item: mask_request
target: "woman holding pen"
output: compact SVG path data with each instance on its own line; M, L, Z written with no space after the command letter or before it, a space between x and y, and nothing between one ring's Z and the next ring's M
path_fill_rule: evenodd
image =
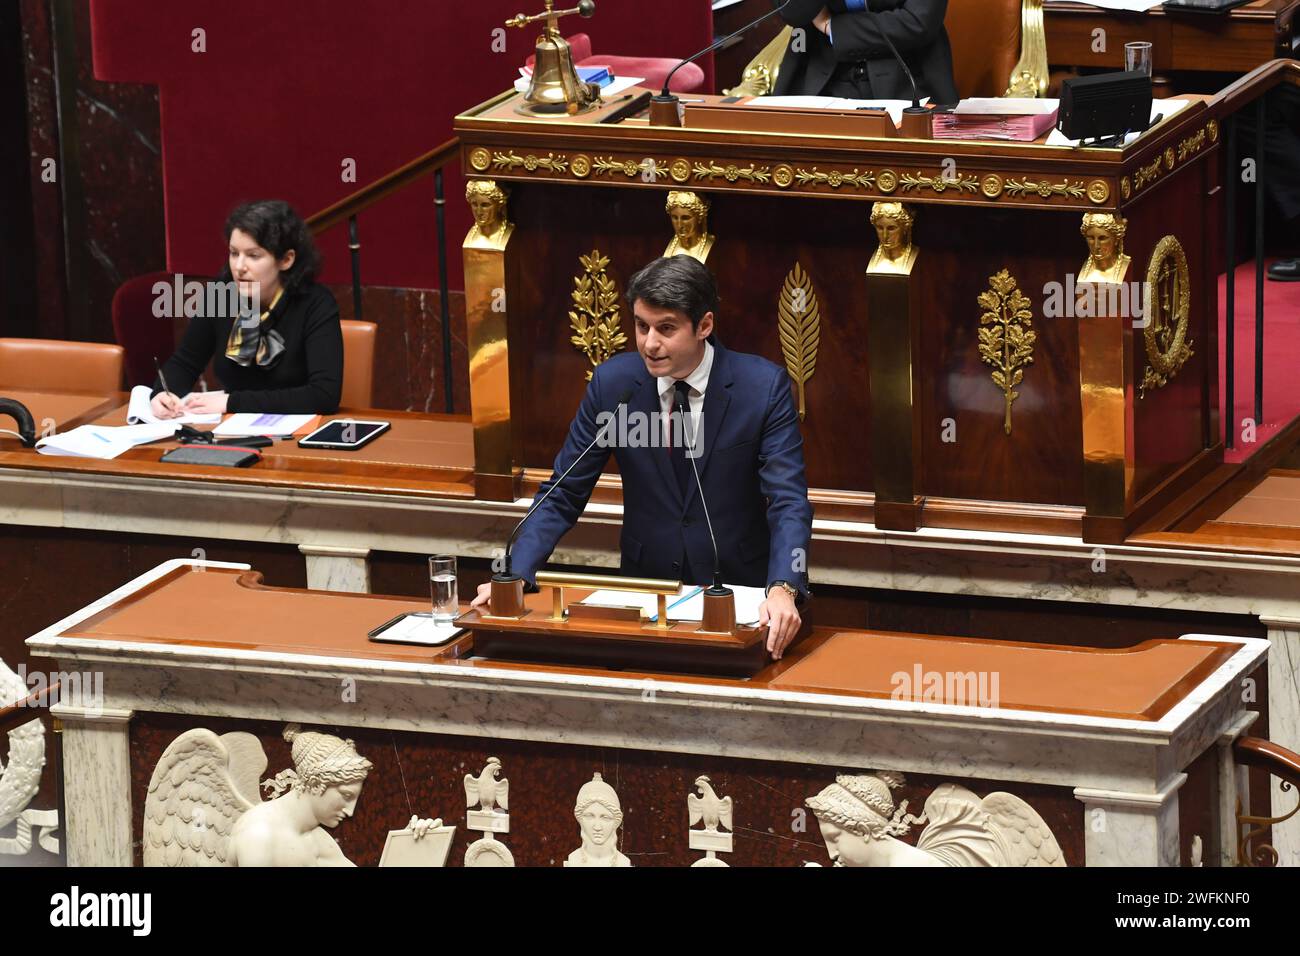
M284 201L270 200L242 204L231 213L225 225L229 261L220 279L238 282L241 298L259 303L257 317L197 316L191 319L177 351L163 364L153 387L151 410L161 420L183 415L246 412L330 414L338 409L343 373L343 348L338 306L330 292L314 282L321 260L305 222ZM189 392L210 361L222 391Z

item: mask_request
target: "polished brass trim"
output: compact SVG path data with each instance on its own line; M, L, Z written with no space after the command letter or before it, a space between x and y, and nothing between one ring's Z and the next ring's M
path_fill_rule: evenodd
M973 175L959 176L955 178L950 178L943 175L933 176L924 175L919 171L915 174L905 173L899 178L903 191L908 192L915 189L929 188L938 195L949 189L961 192L977 193L979 189L979 180Z
M509 246L515 227L507 219L505 191L491 180L476 180L467 184L467 199L478 206L475 223L462 244L467 324L471 410L474 438L476 475L510 476L513 472L509 375L507 272Z
M1004 181L1002 177L995 173L988 173L983 176L980 183L981 193L987 198L994 199L1000 196L1004 189Z
M712 161L707 163L696 161L692 166L692 174L695 179L713 180L721 177L731 183L741 180L754 183L766 184L771 177L770 167L757 165L753 163L742 167L732 163L722 165Z
M1006 180L1005 191L1010 195L1018 197L1033 194L1045 199L1054 196L1076 199L1086 198L1087 192L1082 181L1071 183L1068 179L1058 183L1050 183L1045 180L1040 181L1025 179Z
M915 530L917 473L921 462L920 428L916 408L916 364L919 360L919 294L912 297L913 283L921 280L914 267L919 258L915 246L909 246L907 270L867 270L865 277L865 299L868 348L868 380L872 417L870 432L875 524L895 530Z
M482 172L487 170L491 163L491 155L490 151L482 147L477 147L469 151L468 158L470 167L477 171Z
M1107 181L1100 179L1096 179L1089 183L1087 189L1087 198L1096 205L1104 204L1109 199L1111 188Z
M507 152L495 151L492 155L492 165L495 171L514 172L521 168L531 173L539 170L555 173L564 173L570 168L566 155L549 152L543 157L530 153L522 156L512 150Z
M800 186L815 185L827 185L833 188L839 188L842 184L868 190L875 188L876 177L872 170L861 172L855 166L850 173L837 170L821 171L815 166L808 170L799 167L794 170L794 176Z
M682 582L662 579L608 575L578 572L538 571L536 575L536 584L540 587L556 587L606 589L642 593L671 595L677 593L681 588Z

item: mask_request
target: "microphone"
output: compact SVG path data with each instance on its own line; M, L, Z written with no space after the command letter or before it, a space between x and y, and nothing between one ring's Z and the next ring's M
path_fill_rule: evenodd
M512 583L522 579L512 573L511 551L519 533L527 520L562 482L591 449L599 442L607 431L615 422L617 418L616 413L597 434L596 436L553 483L546 493L533 504L513 530L506 543L504 559L504 569L502 573L493 576L492 581L499 583ZM613 410L615 414L619 408L627 404L633 393L633 389L627 389L620 397Z
M920 105L919 91L914 77L908 65L895 46L887 31L880 29L880 34L896 60L904 72L912 88L912 105L903 110L902 127L903 135L918 138L933 138L932 114L930 110Z
M905 60L901 56L885 30L881 29L880 34L903 70L912 88L912 103L908 110L912 111L925 109L919 104L919 91L913 75Z
M732 590L723 586L718 546L701 481L695 454L698 445L689 425L689 413L684 401L678 398L677 408L682 424L682 432L689 441L687 446L692 454L688 455L692 467L713 548L714 557L712 586L705 591L707 608L709 604L708 597L726 598L729 606L725 630L729 633L734 622L734 602L729 600L733 594ZM718 630L718 627L707 628L709 612L706 611L706 629Z
M654 125L680 126L680 120L678 111L679 99L669 91L669 84L672 78L681 67L718 48L732 39L750 30L772 16L782 12L792 0L786 0L782 4L732 33L717 40L713 43L695 54L679 62L666 76L661 93L651 98L651 120Z

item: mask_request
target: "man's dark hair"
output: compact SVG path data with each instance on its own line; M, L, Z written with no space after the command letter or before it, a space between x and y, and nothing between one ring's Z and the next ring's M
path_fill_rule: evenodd
M715 280L708 268L697 260L686 255L657 258L631 277L625 293L630 306L639 299L654 307L681 311L688 316L695 330L705 313L718 311L718 297Z
M242 204L232 211L225 222L225 237L228 242L234 230L238 229L251 237L278 260L283 258L290 249L296 251L295 260L290 268L281 273L281 283L287 293L291 293L312 282L318 273L321 265L321 256L305 223L287 202L280 200L261 200ZM225 272L229 272L228 263Z

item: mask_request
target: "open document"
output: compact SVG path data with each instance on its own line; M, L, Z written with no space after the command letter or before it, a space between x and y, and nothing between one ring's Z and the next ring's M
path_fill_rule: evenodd
M45 455L105 459L114 459L130 448L172 437L181 425L175 421L113 427L109 426L83 425L64 433L48 436L39 440L35 447L38 452Z

